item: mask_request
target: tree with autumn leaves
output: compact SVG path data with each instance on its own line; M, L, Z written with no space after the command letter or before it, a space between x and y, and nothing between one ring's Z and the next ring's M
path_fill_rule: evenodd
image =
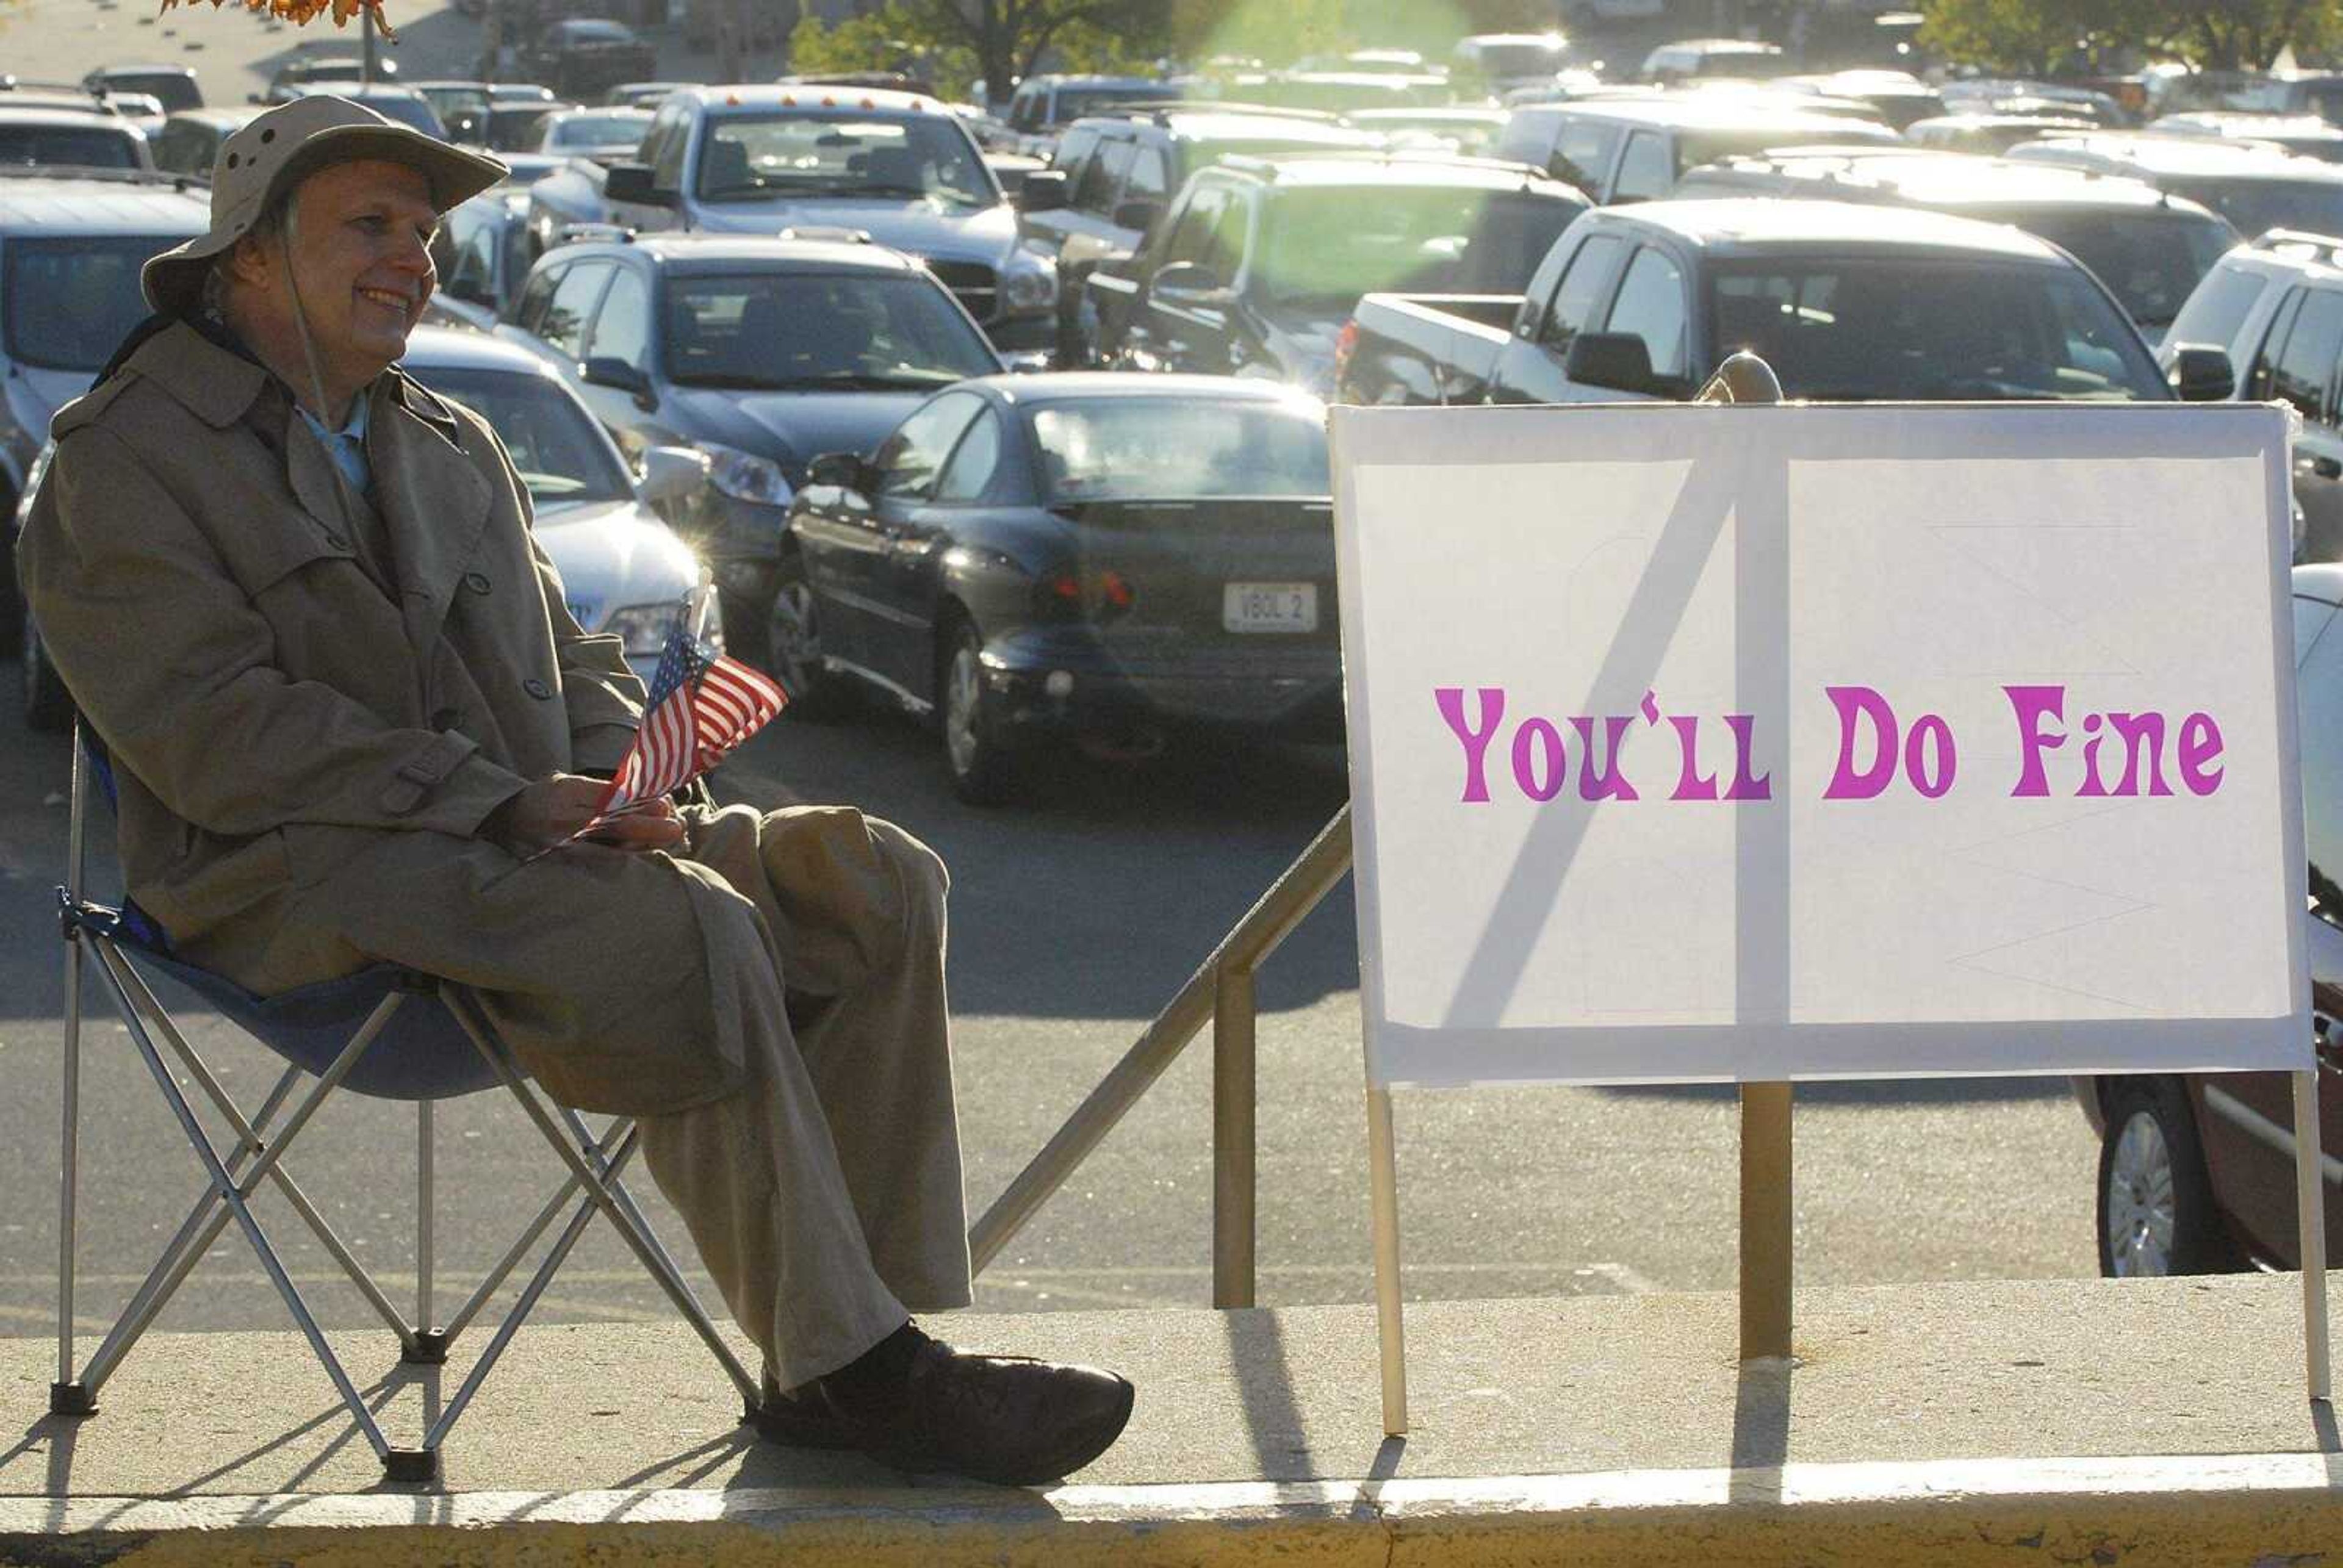
M1951 60L2033 75L2052 73L2069 62L2120 51L2185 60L2205 69L2268 69L2290 47L2299 57L2343 45L2343 0L1922 0L1923 44Z

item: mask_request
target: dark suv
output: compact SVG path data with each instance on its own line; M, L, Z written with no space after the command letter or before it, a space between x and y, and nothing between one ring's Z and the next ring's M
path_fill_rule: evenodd
M1059 282L1056 360L1064 368L1089 364L1098 325L1081 284L1099 265L1126 260L1135 253L1172 197L1196 171L1233 156L1278 156L1315 151L1374 148L1383 138L1321 117L1288 116L1269 111L1198 107L1084 118L1067 127L1047 168L1029 175L1017 202L1025 247L1055 259Z
M1519 290L1558 236L1590 206L1581 192L1523 166L1490 160L1338 155L1279 160L1233 159L1193 176L1139 253L1122 266L1094 271L1085 290L1098 301L1101 359L1116 368L1231 374L1282 380L1322 397L1332 390L1337 337L1362 296L1378 288L1474 294Z

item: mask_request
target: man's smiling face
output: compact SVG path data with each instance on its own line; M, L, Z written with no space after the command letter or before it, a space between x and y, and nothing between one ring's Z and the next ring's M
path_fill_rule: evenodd
M436 272L427 246L438 224L428 182L418 170L391 161L355 161L328 166L303 180L295 193L294 223L276 243L289 246L292 270L313 343L328 382L360 387L404 354L407 337L436 286ZM291 311L293 302L285 294L282 259L271 256L245 276L266 297L268 314Z

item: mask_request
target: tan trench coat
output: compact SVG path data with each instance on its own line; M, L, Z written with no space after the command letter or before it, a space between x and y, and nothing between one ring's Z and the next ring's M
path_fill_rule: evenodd
M787 881L744 897L715 871L683 858L575 847L527 866L473 834L492 809L535 778L614 767L638 722L642 692L614 638L586 635L566 611L557 577L530 535L526 494L483 421L391 371L371 388L367 450L382 519L396 545L395 580L378 582L352 542L330 460L272 377L181 323L145 343L116 375L56 417L57 452L18 546L21 580L55 666L120 763L119 832L127 889L187 957L264 995L338 975L386 956L478 987L525 1064L559 1099L585 1109L654 1113L709 1102L742 1081L739 965L790 958L792 991L835 992L854 982L859 955L905 917L900 881L852 810L810 811L763 851Z

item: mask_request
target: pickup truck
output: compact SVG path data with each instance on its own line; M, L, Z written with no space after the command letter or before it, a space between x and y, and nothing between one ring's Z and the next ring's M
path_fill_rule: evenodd
M1657 202L1590 211L1559 238L1522 295L1365 295L1338 343L1335 400L1384 405L1541 403L1688 397L1729 353L1746 348L1769 361L1788 396L1830 400L1987 400L2214 398L2227 396L2235 378L2222 350L2179 346L2169 382L2107 289L2064 251L2014 228L1921 211L1851 203L1746 199Z
M541 247L578 224L608 224L639 232L686 231L739 236L865 238L922 259L1005 353L1045 356L1055 338L1057 283L1052 264L1021 246L1016 216L960 118L938 101L907 92L808 83L679 89L662 101L633 160L578 160L530 186L530 232Z

